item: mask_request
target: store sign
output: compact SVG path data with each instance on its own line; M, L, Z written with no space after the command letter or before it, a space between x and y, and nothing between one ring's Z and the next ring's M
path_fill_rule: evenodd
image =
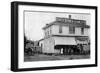
M88 38L86 37L78 37L76 38L77 42L77 43L82 44L87 44L88 42Z
M56 21L62 22L75 23L86 23L86 21L81 20L77 20L69 18L66 18L56 17Z

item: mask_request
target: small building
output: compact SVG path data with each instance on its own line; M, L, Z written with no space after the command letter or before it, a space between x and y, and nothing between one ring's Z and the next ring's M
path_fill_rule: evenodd
M48 24L47 23L45 27L43 27L44 33L45 34L44 38L39 41L39 44L42 48L42 52L45 53L53 53L64 54L68 54L70 52L74 53L75 52L79 52L83 50L83 51L87 51L89 50L88 45L90 40L89 39L89 32L90 26L88 25L86 25L86 21L85 20L73 19L72 20L71 15L69 15L69 18L60 17L56 17L56 20Z

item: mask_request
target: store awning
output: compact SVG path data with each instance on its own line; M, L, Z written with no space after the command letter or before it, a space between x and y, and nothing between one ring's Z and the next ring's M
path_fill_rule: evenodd
M59 37L54 38L55 40L55 45L77 45L74 37L73 38L71 37L61 37L63 38Z

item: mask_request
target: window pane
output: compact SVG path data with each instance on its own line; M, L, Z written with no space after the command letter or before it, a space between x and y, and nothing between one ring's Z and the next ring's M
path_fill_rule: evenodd
M62 26L59 26L59 33L62 33Z
M75 27L71 27L70 25L69 30L70 35L71 34L75 34Z
M84 34L84 28L81 28L81 33Z

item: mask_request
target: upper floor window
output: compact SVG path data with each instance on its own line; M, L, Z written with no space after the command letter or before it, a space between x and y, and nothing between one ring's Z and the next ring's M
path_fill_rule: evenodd
M52 33L51 27L50 26L50 36Z
M71 34L75 34L75 27L73 27L69 26L69 33Z
M84 28L81 28L81 34L84 34Z
M59 33L62 33L62 26L59 26Z
M49 36L49 31L47 31L47 36Z
M45 32L45 37L47 37L47 32Z
M51 35L51 31L50 30L46 30L48 31L45 31L45 37L49 37Z

